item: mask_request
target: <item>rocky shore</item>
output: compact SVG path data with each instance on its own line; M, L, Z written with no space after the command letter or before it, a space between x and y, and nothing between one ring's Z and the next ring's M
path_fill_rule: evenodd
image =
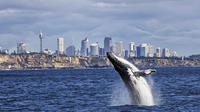
M72 68L95 68L112 67L112 66L108 59L104 56L83 57L77 57L79 56L74 57L62 56L58 56L43 54L35 53L32 53L28 54L13 54L9 55L5 54L0 54L0 70L13 69L13 70L28 69L53 69ZM138 67L178 67L182 66L189 67L198 67L200 66L200 62L199 60L189 59L182 60L181 58L139 58L133 57L135 58L128 58L129 61L133 63Z

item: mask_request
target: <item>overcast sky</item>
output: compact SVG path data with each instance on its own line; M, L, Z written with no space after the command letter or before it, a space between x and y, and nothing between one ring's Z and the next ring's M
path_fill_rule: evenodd
M114 43L118 41L124 41L124 48L128 48L128 43L132 41L138 45L142 43L151 43L155 48L158 47L164 48L166 47L176 51L181 56L185 55L186 56L193 54L200 54L200 0L0 0L0 44L1 48L16 49L17 42L24 42L27 46L27 50L39 51L39 32L42 31L45 37L43 42L44 48L48 48L54 50L56 49L56 39L60 36L64 37L65 41L65 48L72 44L79 48L81 40L88 36L89 40L89 44L99 41L101 47L103 47L103 41L105 36L111 36Z

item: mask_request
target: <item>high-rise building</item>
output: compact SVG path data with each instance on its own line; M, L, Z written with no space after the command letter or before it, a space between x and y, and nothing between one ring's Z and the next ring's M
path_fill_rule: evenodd
M75 55L78 56L80 56L81 55L80 50L81 49L78 49Z
M155 57L161 57L161 48L159 46L156 50Z
M145 57L145 47L137 46L137 57Z
M104 55L104 48L99 48L99 55L102 56Z
M40 53L44 52L43 51L42 44L42 40L44 36L43 35L41 31L39 35L40 41Z
M90 45L90 55L93 56L98 56L99 54L99 48L98 43L94 43Z
M64 54L64 38L60 37L57 39L57 46L58 54Z
M9 50L7 49L2 49L1 53L5 54L9 54Z
M17 52L18 54L25 53L26 53L26 47L24 43L17 43Z
M117 56L122 57L124 57L124 53L123 42L121 40L120 42L116 42L115 45L114 52Z
M81 56L88 56L89 53L88 44L89 41L88 38L85 38L85 39L81 41Z
M128 58L129 56L129 51L127 50L125 50L125 56L123 57Z
M111 50L112 42L112 38L110 37L105 37L104 42L104 54L106 54L106 52L110 52Z
M172 53L172 57L178 57L178 55L176 51L173 51Z
M168 48L164 48L162 52L162 56L165 57L170 57L170 52Z
M114 54L115 50L115 46L111 46L111 52L113 52Z
M75 56L76 50L75 51L75 46L72 45L66 48L66 55L69 56Z
M144 43L142 45L141 43L138 47L137 45L137 57L147 57L148 55L148 53L149 49L148 44Z
M134 57L135 55L135 43L134 42L130 42L129 45L129 55L130 57Z
M148 44L148 54L147 52L148 56L149 57L153 57L154 55L154 49L152 45Z

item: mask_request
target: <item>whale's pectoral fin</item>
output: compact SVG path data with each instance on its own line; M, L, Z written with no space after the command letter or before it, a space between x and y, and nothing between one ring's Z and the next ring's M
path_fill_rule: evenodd
M156 70L152 69L148 69L146 70L142 70L135 72L134 73L135 76L143 76L143 77L151 74L156 72Z

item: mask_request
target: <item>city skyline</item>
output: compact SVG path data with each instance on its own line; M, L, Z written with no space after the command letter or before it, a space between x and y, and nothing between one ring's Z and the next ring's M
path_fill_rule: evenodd
M65 45L63 37L58 37L57 40L57 50L53 51L51 49L47 48L41 51L41 38L40 39L40 51L37 52L39 53L43 53L53 55L58 55L77 56L105 56L106 54L106 52L114 52L117 56L122 57L127 57L125 58L132 57L178 57L178 56L177 52L168 48L164 48L163 47L162 52L160 47L154 48L154 46L148 43L138 43L138 45L133 42L129 42L129 47L128 49L124 48L124 44L123 41L112 43L112 37L106 37L104 38L103 47L99 46L99 42L89 44L89 39L87 38L83 38L85 39L81 40L81 48L75 49L77 48L73 45L72 44L65 47L63 46ZM19 54L24 53L30 53L35 51L27 51L26 48L26 44L22 42L19 43L17 43L17 50L14 50L13 52L9 52L9 49L8 50L9 53L15 53ZM5 52L6 49L0 49L0 52L8 54L8 53ZM40 38L41 36L41 32L39 35Z
M200 49L198 49L200 42L200 22L198 12L200 8L198 5L200 1L194 0L189 1L185 0L180 1L174 0L157 0L151 1L139 0L111 0L107 1L103 0L75 0L77 1L69 0L65 1L61 0L54 1L44 0L36 0L32 1L26 0L13 1L5 0L0 0L0 12L1 16L0 29L1 27L0 36L1 39L0 44L1 49L9 49L13 50L16 49L16 43L24 42L27 46L27 50L32 51L38 51L39 47L38 38L38 34L41 30L44 36L43 41L43 49L48 48L54 50L58 49L55 46L57 37L63 37L65 45L69 45L72 41L76 48L80 48L79 44L81 39L87 36L91 43L99 42L103 42L104 37L112 37L113 43L123 41L125 49L128 49L129 40L138 43L149 43L153 45L176 50L179 56L187 56L200 53ZM98 44L103 47L102 43ZM46 40L49 43L45 43Z

